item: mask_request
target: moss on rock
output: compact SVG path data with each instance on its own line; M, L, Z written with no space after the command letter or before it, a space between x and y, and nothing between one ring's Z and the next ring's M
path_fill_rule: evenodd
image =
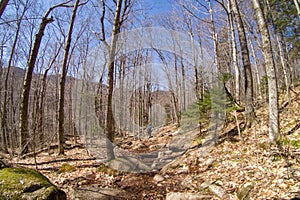
M36 170L20 168L4 168L0 170L0 199L15 200L53 200L62 200L66 199L65 193L52 184L50 182L47 178L37 171Z
M69 164L66 163L62 165L57 172L58 174L66 172L71 172L76 170L77 169L73 166Z

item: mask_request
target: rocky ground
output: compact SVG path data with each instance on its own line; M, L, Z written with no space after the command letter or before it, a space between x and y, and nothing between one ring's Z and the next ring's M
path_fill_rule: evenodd
M182 153L184 155L172 157L173 161L169 163L162 159L159 160L164 162L160 170L149 170L143 173L131 172L122 172L109 168L93 157L80 143L75 145L70 142L64 156L57 156L52 150L39 153L35 158L31 157L23 159L14 158L6 161L13 165L37 169L67 193L68 199L118 199L239 199L290 199L297 196L300 190L300 88L296 88L292 96L292 100L289 104L285 104L286 100L282 99L280 116L282 137L280 146L273 146L268 143L268 113L266 104L261 105L256 111L256 119L251 129L243 130L239 137L234 117L229 117L226 127L220 135L216 143L212 148L204 149L203 144L203 137L194 129L196 138L190 144L190 148ZM179 132L174 124L156 130L153 138L144 138L136 141L132 136L117 142L120 148L132 153L168 152L168 146ZM242 125L243 115L239 112L238 118Z

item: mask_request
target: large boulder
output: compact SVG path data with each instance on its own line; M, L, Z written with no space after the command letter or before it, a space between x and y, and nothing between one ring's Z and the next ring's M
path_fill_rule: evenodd
M44 176L36 170L20 168L11 168L5 167L0 170L0 199L13 200L66 200L66 194L61 190L60 190L54 185Z
M126 172L146 172L151 171L151 167L150 167L140 160L137 159L132 157L119 157L106 163L108 167L109 167L115 170Z

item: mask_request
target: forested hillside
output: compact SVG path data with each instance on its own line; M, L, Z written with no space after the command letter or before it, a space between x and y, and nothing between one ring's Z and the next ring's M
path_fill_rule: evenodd
M91 199L104 199L109 196L116 199L290 199L300 194L299 175L300 145L299 126L300 44L300 0L164 0L160 1L132 0L69 0L65 1L1 0L0 8L0 169L21 167L37 169L65 192L68 199L84 198L88 195L97 195ZM0 198L5 184L0 181ZM36 191L36 185L24 190ZM84 193L88 191L100 195Z

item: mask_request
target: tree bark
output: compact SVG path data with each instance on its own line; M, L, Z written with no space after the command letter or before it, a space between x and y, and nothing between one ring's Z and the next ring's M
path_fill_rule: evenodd
M27 141L29 134L28 121L28 117L29 97L32 77L35 64L39 49L46 26L50 23L53 22L53 18L48 18L49 12L42 18L42 21L40 25L38 33L36 35L35 40L30 56L28 63L28 65L25 76L22 94L22 99L20 107L20 129L19 127L20 135L20 155L22 155L28 152L28 148Z
M280 129L279 128L279 124L278 101L278 91L276 73L275 65L273 56L272 52L272 48L271 44L269 31L264 17L263 12L260 6L259 0L252 0L253 5L256 15L262 39L263 48L263 52L265 60L268 80L269 102L269 138L271 142L277 142L279 138Z
M210 0L208 0L209 8L210 17L211 23L212 33L214 44L214 62L216 66L217 73L220 73L221 72L220 69L218 55L218 34L217 36L215 25L213 12Z
M48 18L48 17L52 10L56 8L64 5L70 1L68 1L63 3L55 5L48 10L43 17L37 34L36 34L34 43L32 48L31 51L27 66L23 87L20 108L20 112L19 116L20 120L19 128L20 136L20 155L22 155L28 152L27 139L29 134L28 121L28 117L29 97L31 86L31 82L34 68L38 53L44 32L47 25L48 24L53 22L54 21L52 17Z
M0 19L6 7L9 2L9 0L1 0L0 5Z
M246 127L250 127L251 126L254 119L255 113L254 115L253 98L253 85L251 68L251 64L249 55L249 51L247 43L245 31L243 22L240 13L239 8L237 2L237 0L230 0L231 2L232 9L234 13L235 21L237 25L238 30L238 34L240 42L240 46L242 55L242 60L244 69L245 89L245 105L246 123Z
M112 160L115 158L114 151L113 143L114 139L114 130L115 128L113 114L113 108L112 101L114 86L114 70L115 60L114 62L116 51L116 45L118 37L119 32L120 34L121 18L122 0L118 0L116 9L115 13L113 29L111 42L109 52L108 74L108 82L107 103L106 124L106 134L107 140L106 138L107 152L107 158L108 160Z
M19 35L22 19L24 15L25 11L25 8L21 16L21 18L17 23L17 27L15 36L14 41L12 45L12 49L8 62L7 71L5 76L4 85L4 94L3 103L2 114L1 123L2 133L1 131L2 137L2 143L1 141L2 146L2 150L6 153L8 152L8 148L7 150L8 144L8 140L7 142L8 134L8 127L7 120L8 116L7 115L8 105L7 101L8 97L8 81L10 74L11 66L13 57L17 43Z
M299 0L293 0L297 10L298 15L300 18L300 11Z
M240 99L240 71L237 60L237 49L236 40L235 31L234 27L233 14L231 11L231 3L229 0L227 5L229 13L228 14L228 19L230 28L231 36L232 57L232 60L235 73L234 72L235 88L235 98L238 103Z
M67 37L64 51L64 55L62 67L62 74L60 80L60 91L59 95L58 116L58 153L59 155L64 154L64 112L65 92L65 84L67 75L68 63L69 54L71 43L71 41L76 15L79 3L80 0L76 0L75 4L74 5L70 24Z

